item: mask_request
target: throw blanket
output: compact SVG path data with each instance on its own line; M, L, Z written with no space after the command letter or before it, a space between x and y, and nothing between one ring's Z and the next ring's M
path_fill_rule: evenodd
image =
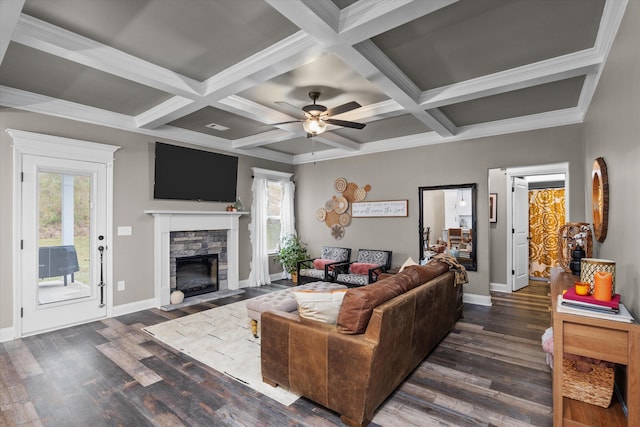
M456 258L451 255L447 253L439 253L432 259L437 259L449 265L450 269L454 271L455 275L455 286L460 285L468 283L468 275L465 267L457 262Z

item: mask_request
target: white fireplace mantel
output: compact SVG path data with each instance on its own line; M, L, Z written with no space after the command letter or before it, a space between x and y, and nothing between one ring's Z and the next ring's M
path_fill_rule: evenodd
M154 290L157 307L170 304L170 232L177 231L220 230L227 230L227 271L228 289L239 289L239 217L248 212L205 211L145 210L144 213L154 216Z

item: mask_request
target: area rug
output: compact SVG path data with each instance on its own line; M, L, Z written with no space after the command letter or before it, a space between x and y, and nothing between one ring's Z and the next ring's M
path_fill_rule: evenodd
M300 396L279 387L274 387L262 382L260 351L260 338L254 338L250 330L250 323L245 306L248 299L154 325L142 329L158 340L220 372L287 406L296 401Z

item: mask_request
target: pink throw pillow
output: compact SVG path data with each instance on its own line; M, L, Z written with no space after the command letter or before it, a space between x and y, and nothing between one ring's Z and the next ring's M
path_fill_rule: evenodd
M314 268L320 270L324 270L326 264L328 264L336 262L335 260L327 259L315 259L313 262L313 264Z
M357 263L357 262L352 264L350 270L352 274L368 274L368 271L372 268L379 267L379 264L363 263Z

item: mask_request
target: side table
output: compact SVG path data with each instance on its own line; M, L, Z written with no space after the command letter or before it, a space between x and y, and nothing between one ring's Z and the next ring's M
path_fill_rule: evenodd
M636 323L628 323L557 312L557 296L574 284L576 277L560 268L556 267L551 269L551 290L554 339L554 360L561 361L565 352L626 365L626 384L627 418L619 405L615 405L606 409L562 397L563 370L559 368L553 369L553 426L590 426L594 425L621 426L640 426L640 353L640 325Z

